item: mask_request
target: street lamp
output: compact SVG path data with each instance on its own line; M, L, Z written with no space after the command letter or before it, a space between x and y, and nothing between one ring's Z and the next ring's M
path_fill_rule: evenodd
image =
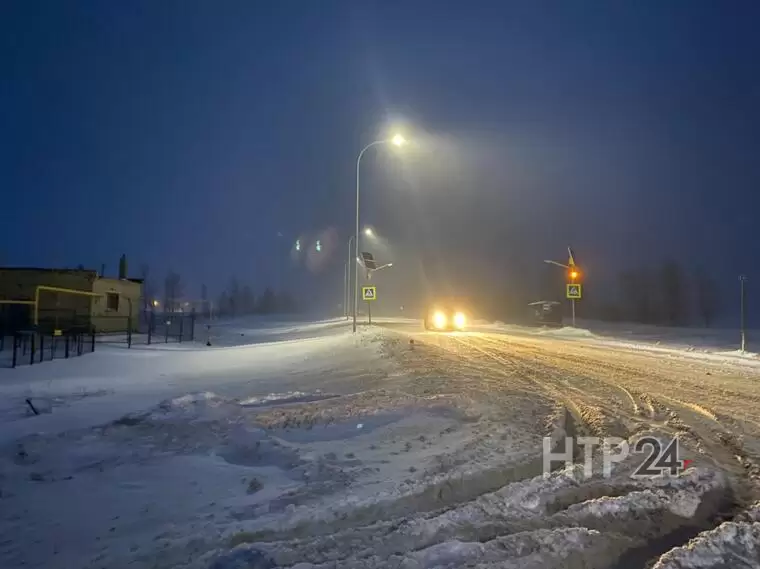
M351 287L350 271L352 255L352 246L355 236L351 235L348 240L348 248L347 259L344 265L344 314L347 320L350 316L351 312L349 306L351 303L350 293ZM364 235L370 238L375 238L375 233L371 227L365 227L363 231Z
M360 220L359 214L360 194L360 171L361 159L366 151L373 146L390 143L398 147L405 145L407 141L402 135L397 134L390 139L380 140L372 142L367 145L359 152L356 163L356 213L355 226L354 255L355 259L359 257L359 234L360 230L359 226ZM352 330L355 334L357 328L358 298L358 286L359 264L357 261L354 266L354 281L353 316Z
M552 260L544 260L545 263L561 267L566 269L567 280L569 281L568 286L571 284L575 284L577 280L581 275L581 274L576 265L570 248L568 248L569 257L568 264L566 264ZM572 326L575 327L576 323L576 313L575 308L576 296L570 298L572 310Z

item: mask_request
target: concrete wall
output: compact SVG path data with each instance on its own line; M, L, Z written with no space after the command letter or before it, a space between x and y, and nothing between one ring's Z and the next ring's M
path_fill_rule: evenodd
M142 284L134 281L105 278L99 278L94 281L92 290L100 296L94 298L92 304L92 322L97 332L119 332L126 331L131 323L132 330L136 331L138 327L142 293ZM116 309L110 308L108 303L109 295L118 295L118 305Z

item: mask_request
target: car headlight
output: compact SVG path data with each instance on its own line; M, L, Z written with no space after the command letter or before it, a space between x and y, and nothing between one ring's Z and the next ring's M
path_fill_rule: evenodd
M440 311L436 311L433 316L433 323L434 327L439 328L444 328L447 322L446 315Z
M457 328L464 328L466 324L466 318L465 314L461 312L457 312L454 316L454 326Z

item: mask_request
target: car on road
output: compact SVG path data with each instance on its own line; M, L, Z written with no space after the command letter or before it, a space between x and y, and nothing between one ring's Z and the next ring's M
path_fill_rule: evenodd
M443 331L465 330L471 320L469 311L466 302L461 299L454 298L436 299L428 304L423 319L425 330Z

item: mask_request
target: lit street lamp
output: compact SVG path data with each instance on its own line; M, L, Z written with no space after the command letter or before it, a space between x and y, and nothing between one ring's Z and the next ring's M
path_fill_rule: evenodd
M364 147L358 154L356 165L356 212L355 227L354 254L355 259L359 257L359 228L360 218L359 214L360 196L360 171L361 159L364 154L369 148L382 144L392 144L398 147L405 145L407 141L402 135L397 134L390 139L374 141ZM354 281L353 316L352 330L355 334L357 327L358 299L358 284L359 264L357 261L354 266Z

